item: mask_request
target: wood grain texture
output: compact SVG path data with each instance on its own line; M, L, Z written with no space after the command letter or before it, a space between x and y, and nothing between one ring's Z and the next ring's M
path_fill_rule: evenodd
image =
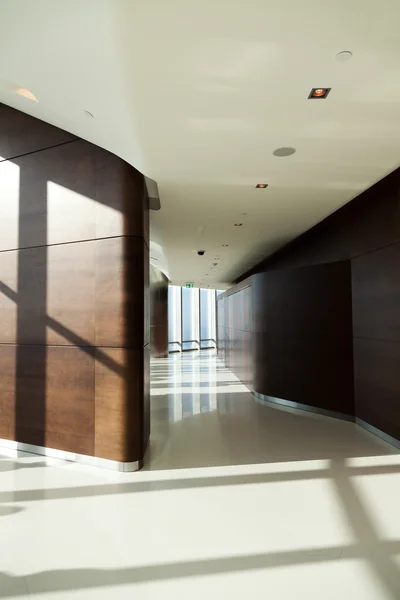
M91 149L94 153L96 185L94 197L96 201L96 237L109 237L118 235L141 236L149 247L149 212L147 191L144 178L138 171L116 156L100 148Z
M148 343L149 329L148 315L141 319L137 316L150 310L150 304L146 297L148 293L148 248L141 238L127 237L27 249L0 253L0 264L4 281L0 281L0 343L41 344L90 346L94 345L140 347ZM18 272L23 266L23 274L18 277Z
M320 223L242 276L243 281L259 273L290 273L289 277L294 277L293 267L302 267L336 262L351 259L352 283L352 311L355 354L353 364L353 371L355 379L355 415L400 440L399 407L394 399L397 388L394 373L400 372L400 358L396 346L400 341L400 288L399 284L400 260L400 170L399 168ZM293 332L305 325L304 311L300 311L294 322L287 321L287 331ZM277 305L270 313L271 324L274 310L279 322L284 313L284 306ZM332 293L332 300L326 304L334 310L338 302L331 284L326 282ZM266 298L273 294L273 289L265 287L260 297ZM292 360L293 368L303 363L303 355ZM264 305L255 317L256 322L267 313ZM348 321L344 318L336 321L338 330ZM314 296L309 303L315 303ZM290 295L290 286L286 289Z
M107 346L141 348L147 343L149 334L145 314L145 303L148 287L148 270L144 267L148 260L148 249L143 239L134 237L112 238L96 241L96 298L95 302L96 346Z
M150 320L150 331L151 355L155 357L168 357L168 351L169 347L168 340L168 278L157 268L152 265L150 267L150 315L146 315Z
M96 315L95 310L96 284L95 273L96 246L103 241L98 241L51 246L47 248L47 314L50 318L46 318L46 332L48 344L88 346L95 344ZM65 330L71 331L76 338L66 337ZM23 252L33 252L36 250L24 250ZM31 276L35 278L35 272Z
M17 333L17 305L18 273L18 252L14 252L0 253L0 343L16 343Z
M95 456L123 462L130 462L143 459L143 440L148 426L145 422L145 406L147 406L147 398L144 383L145 362L143 349L109 348L96 348L95 379ZM104 361L104 355L121 368L112 370Z
M356 416L395 438L400 440L400 380L399 376L400 354L400 342L382 341L370 339L356 339L354 341L354 369Z
M148 438L149 418L148 344L149 340L149 275L148 271L149 221L148 197L143 176L124 161L104 150L12 109L0 106L0 437L73 452L93 455L97 445L103 458L133 461L141 459Z
M267 331L273 334L284 334L301 338L314 333L332 337L351 336L351 278L350 261L287 270L271 271L254 276L252 284L253 296L253 316L255 332Z
M259 393L346 414L354 414L352 351L351 274L349 260L338 263L278 271L271 271L254 276L252 280L254 337L254 389Z
M28 346L0 345L1 399L0 436L9 439L16 439L21 442L88 454L93 453L94 375L94 366L93 355L74 347ZM43 352L45 356L45 370L43 370Z
M59 144L75 140L76 136L40 120L23 113L4 104L0 103L0 138L0 160L8 159L47 148Z
M143 425L141 431L141 458L143 458L149 442L151 429L150 406L150 360L151 350L150 343L143 348L143 400L140 405L142 413L142 421Z
M0 434L0 438L15 440L16 411L16 369L17 365L16 360L16 355L17 347L14 345L0 345Z
M399 243L360 257L352 261L353 314L353 326L354 336L373 339L400 342L400 243Z
M259 393L350 415L354 415L353 371L352 360L352 318L350 261L344 261L339 263L289 270L273 271L253 276L249 287L227 295L218 301L219 353L225 362L243 382L250 384Z
M12 161L0 162L0 189L2 200L0 211L0 250L70 242L125 235L142 237L149 246L148 200L143 176L121 159L85 141L79 140L72 143L51 148L23 156ZM22 225L24 229L22 239L18 232ZM21 198L27 197L27 201L21 203Z

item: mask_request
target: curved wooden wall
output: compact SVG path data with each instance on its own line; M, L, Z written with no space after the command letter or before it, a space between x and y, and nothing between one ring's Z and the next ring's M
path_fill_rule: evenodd
M252 352L254 390L263 394L351 415L397 440L400 435L400 170L399 168L326 219L244 275L241 282L218 301L240 306L239 287L251 284L253 307ZM228 336L228 328L224 326L219 345L221 353Z
M149 436L149 245L148 200L143 176L121 159L85 141L4 105L0 105L0 438L125 462L141 461Z
M151 305L150 328L151 350L151 357L166 358L168 357L168 291L169 280L161 271L152 265L150 265L150 289Z

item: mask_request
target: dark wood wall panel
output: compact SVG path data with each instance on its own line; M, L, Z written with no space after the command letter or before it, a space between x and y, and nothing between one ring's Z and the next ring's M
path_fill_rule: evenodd
M136 456L141 455L142 426L141 406L143 402L143 353L142 349L108 348L98 348L96 350L95 377L95 394L96 398L95 419L95 454L100 457L124 462L137 460ZM115 367L110 369L110 361Z
M144 281L146 276L144 264L148 263L148 250L143 238L129 236L49 246L45 248L31 248L0 253L0 265L3 278L0 282L0 343L38 344L43 343L43 331L46 331L46 343L54 345L142 347L149 342L145 337L144 319L138 319L136 315L144 313L145 299ZM18 268L23 262L25 270L24 277L18 277ZM45 302L41 302L43 289L47 291ZM128 263L130 277L127 276Z
M131 167L115 156L82 140L55 147L0 163L0 189L4 205L0 227L0 250L70 242L125 235L138 236L144 239L148 246L148 203L143 177ZM22 229L23 237L17 233Z
M16 417L16 369L17 365L16 361L17 347L14 345L5 344L7 345L0 345L0 434L0 438L13 440L15 435Z
M217 300L218 346L218 354L220 358L233 373L245 384L251 389L253 384L253 363L252 359L253 351L252 317L251 287L245 287L233 294L225 295Z
M263 273L254 277L252 282L253 298L253 318L255 331L265 331L281 335L296 337L304 337L316 334L332 337L351 336L351 280L350 261L335 263L288 270L283 270Z
M352 359L351 272L349 260L343 262L307 267L292 270L272 271L254 276L252 282L254 338L254 389L259 393L346 414L354 414Z
M333 272L326 265L350 260L352 275L352 309L354 357L345 369L353 368L354 377L355 416L400 440L398 389L397 381L400 370L400 355L397 347L400 343L400 171L399 168L336 212L242 276L239 280L238 287L250 277L256 281L252 287L257 288L257 279L260 273L276 273L278 278L289 277L286 299L281 303L278 296L276 305L267 316L268 298L273 304L274 290L266 287L260 293L265 302L263 309L254 315L258 326L264 319L273 326L285 321L285 332L291 336L305 325L305 316L311 309L320 293L329 290L326 307L337 313L337 298ZM320 292L316 289L305 298L306 305L302 306L295 288L297 274L303 269L293 267L306 267L318 264L326 270L327 278ZM291 400L301 396L310 396L311 392L300 389L301 379L305 380L308 367L304 362L312 345L311 337L308 349L299 347L297 353L291 350L290 368L292 389L287 388ZM256 354L262 352L272 355L270 338L255 341ZM293 320L285 314L285 302L293 294L299 310L293 313ZM329 373L323 371L318 353L312 359L319 377L324 377L328 388L330 380ZM331 322L338 331L349 326L344 316ZM261 374L260 388L270 385L271 370ZM287 364L287 350L281 350L282 338L279 342L279 352L284 352L282 365ZM263 361L256 356L255 371ZM321 313L320 317L325 323L326 317ZM345 351L343 357L349 356Z
M151 355L155 357L168 357L168 284L168 278L157 268L152 265L150 267L150 313L148 316L150 320L150 331Z
M398 243L360 257L352 261L353 301L353 316L354 336L359 337L400 342L400 243Z
M371 339L354 338L354 368L356 416L395 438L400 439L400 378L399 374L400 356L400 343L396 342Z
M141 421L143 425L141 432L141 447L140 449L141 455L144 455L148 445L150 437L151 424L150 421L150 367L151 347L150 343L144 347L142 357L143 355L143 365L142 369L143 381L141 393L142 393L140 408L141 410Z
M148 405L149 401L149 317L145 315L149 310L149 209L144 177L128 164L106 151L22 113L0 104L0 438L122 461L140 461L149 437Z
M350 261L284 271L272 271L256 275L251 278L251 286L226 294L218 301L219 355L228 367L245 383L259 393L350 415L354 415L353 373L352 364L352 318Z
M356 413L359 418L396 438L400 438L400 275L400 242L354 259L352 263L354 354L355 390Z
M75 136L69 133L3 104L1 104L0 111L0 160L4 160L24 154L35 152L56 145L68 142L77 139Z
M281 269L347 260L388 245L400 241L400 170L399 168L334 213L249 271L243 274L238 280L242 280L254 274L273 268Z
M84 353L80 348L27 345L18 346L6 344L0 346L1 397L0 436L9 439L15 439L15 431L18 435L18 441L25 443L62 449L68 451L89 454L93 454L94 414L94 351L87 349ZM43 383L46 391L45 406L43 400ZM46 361L42 360L44 352Z
M149 381L150 365L150 348L148 344L142 349L110 348L96 348L95 375L95 456L125 462L137 460L137 456L143 456L146 449L150 433L150 385Z
M119 237L96 241L96 305L95 309L96 321L96 346L112 346L121 347L125 346L135 348L142 347L148 343L148 327L144 328L145 316L145 299L148 286L148 273L144 265L149 259L147 246L142 238L132 237L123 238Z

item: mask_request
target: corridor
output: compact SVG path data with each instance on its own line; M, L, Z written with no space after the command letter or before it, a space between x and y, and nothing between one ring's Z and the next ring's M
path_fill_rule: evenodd
M26 454L0 450L0 598L71 599L159 600L221 598L242 600L245 594L255 599L304 600L348 598L355 600L395 600L400 598L400 455L395 449L351 423L282 408L258 405L246 387L209 352L195 352L152 361L152 435L144 469L138 473L117 473Z

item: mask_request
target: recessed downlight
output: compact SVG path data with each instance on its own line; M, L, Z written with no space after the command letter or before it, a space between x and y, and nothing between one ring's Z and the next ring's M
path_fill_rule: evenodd
M243 223L235 223L234 225L235 227L239 227L243 225Z
M16 94L17 94L28 99L33 101L38 102L37 98L34 95L31 91L25 88L19 88L16 90Z
M326 98L331 90L331 88L312 88L312 89L308 97L308 99L326 99Z
M228 244L222 244L222 247L228 247Z
M93 113L89 112L91 111L85 110L83 112L86 117L90 118L94 118L94 117Z
M277 157L286 157L292 155L296 152L296 149L291 147L282 147L273 151L273 155Z
M264 183L260 183L255 186L258 189L264 189L268 187L268 184Z

